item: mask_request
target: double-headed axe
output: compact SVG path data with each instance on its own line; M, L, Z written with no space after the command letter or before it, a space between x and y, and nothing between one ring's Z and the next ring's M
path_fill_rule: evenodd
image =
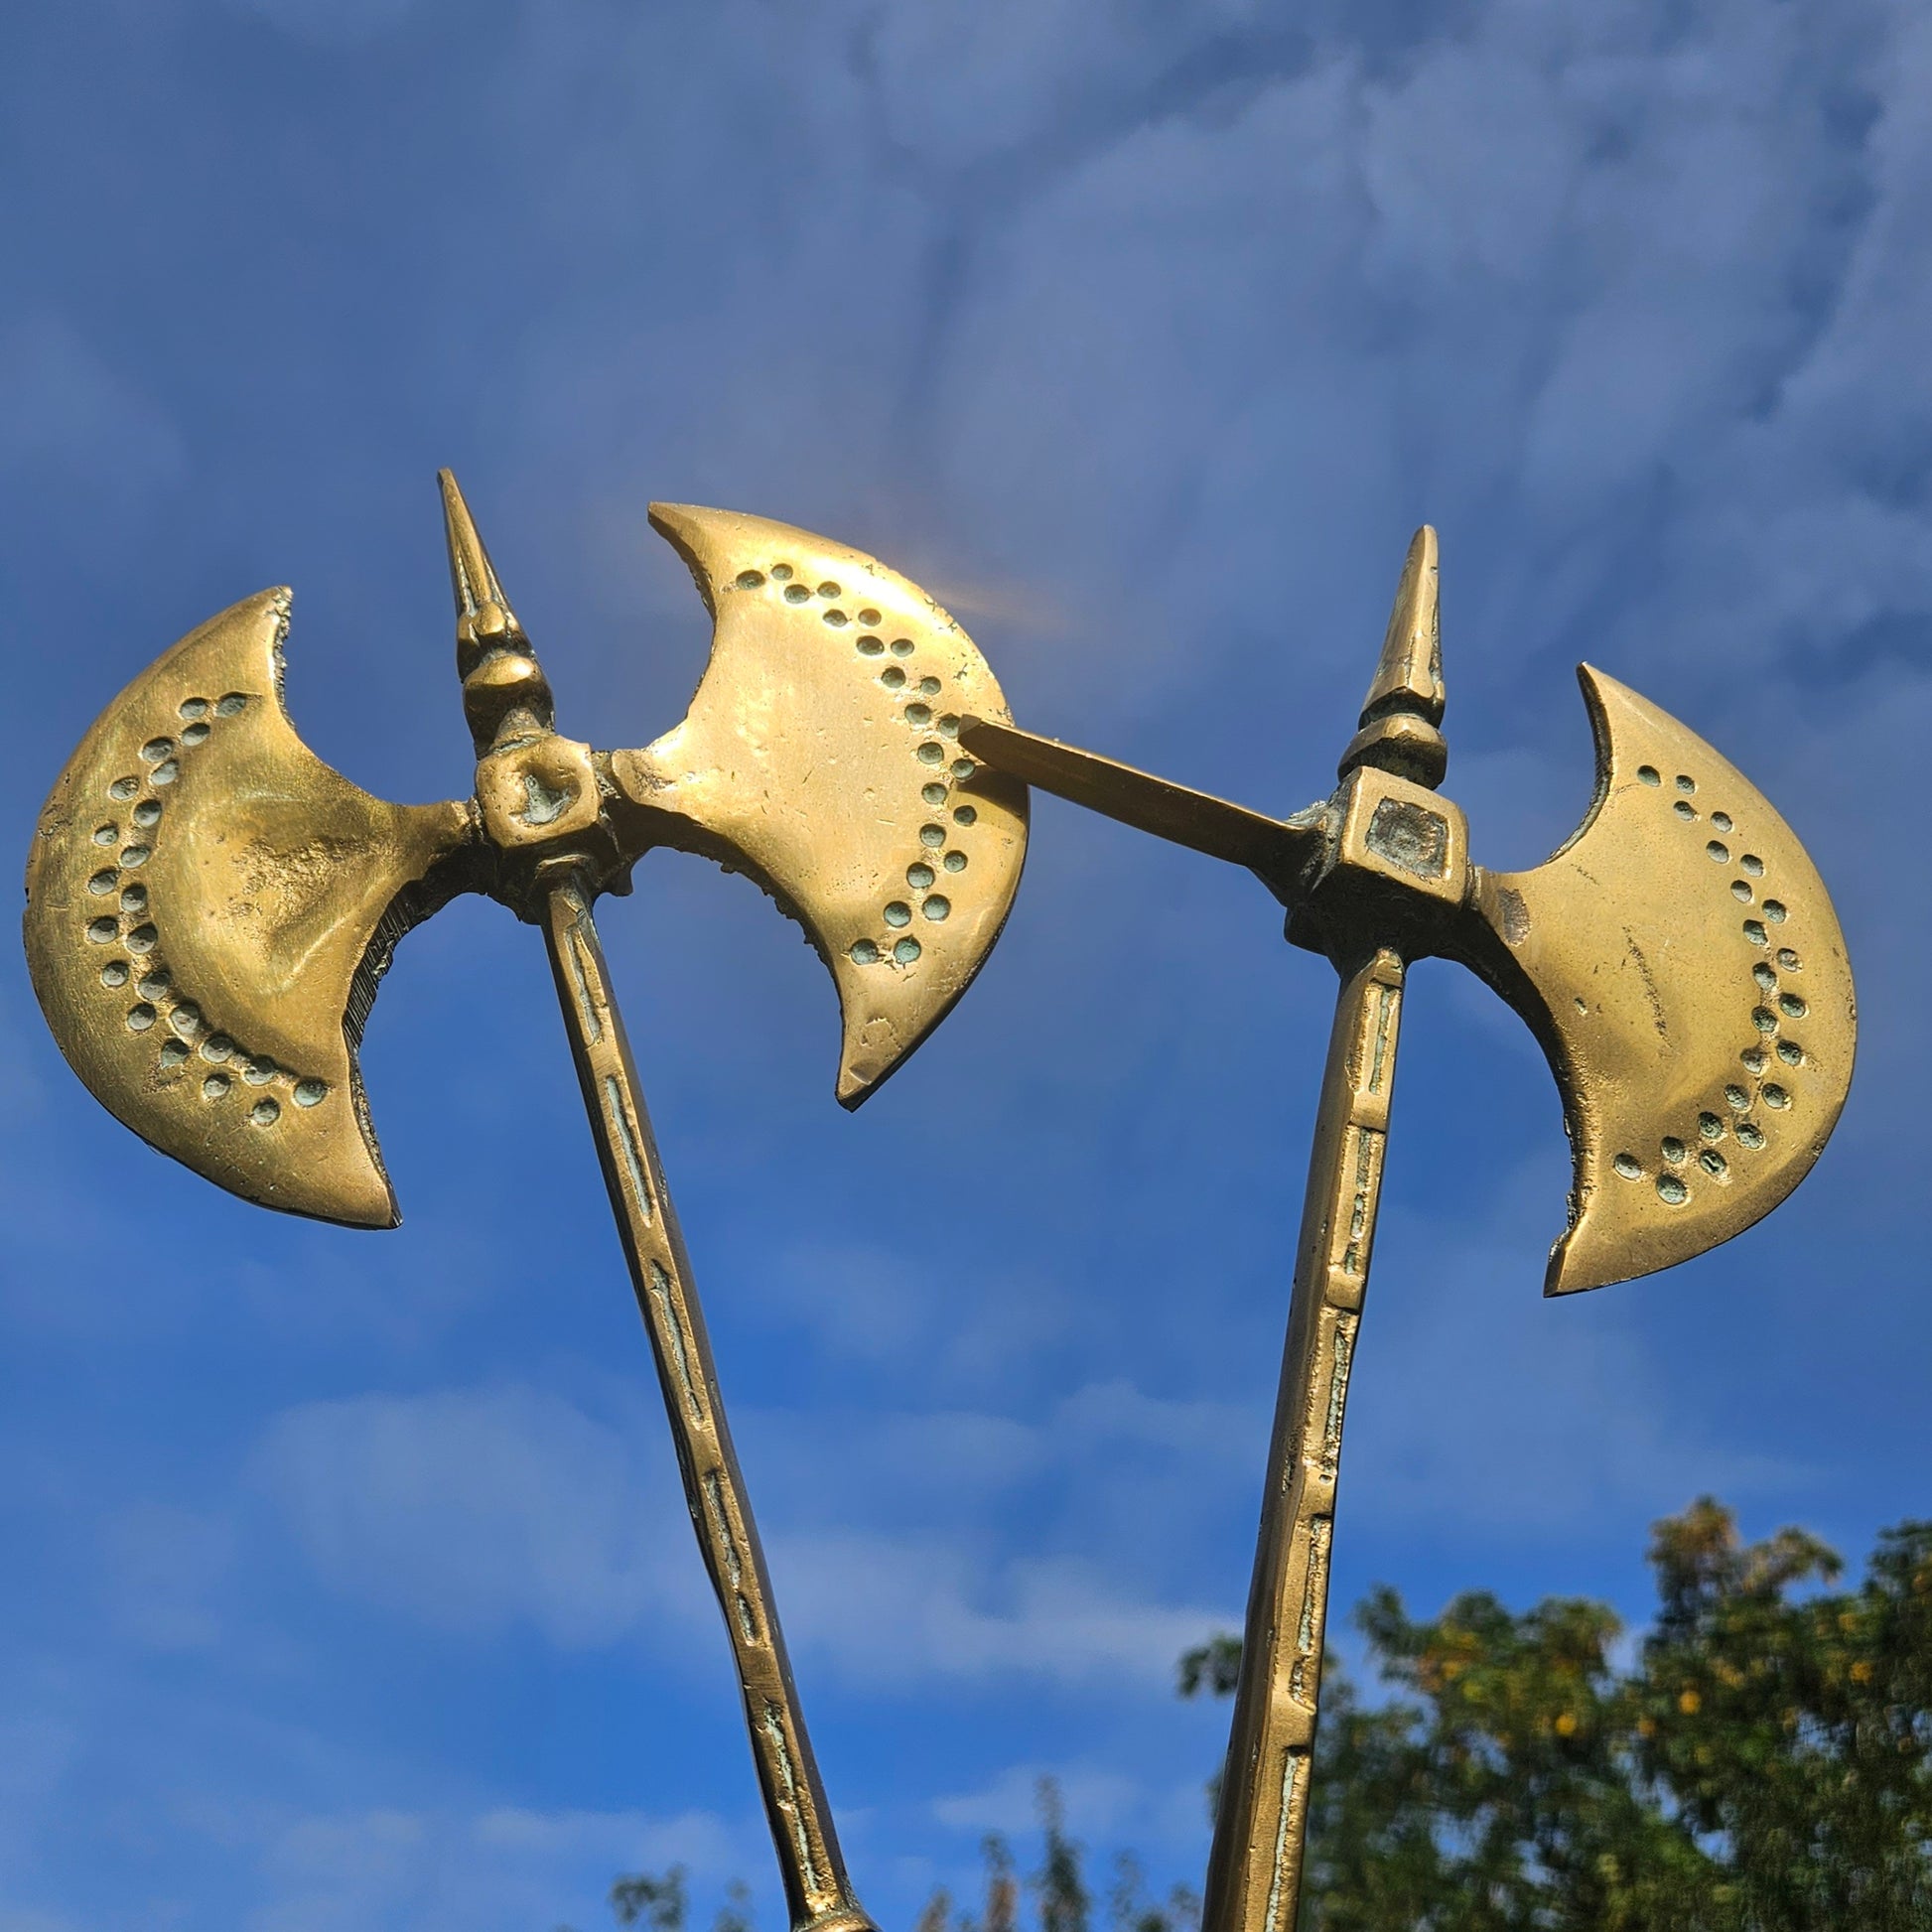
M872 1932L847 1876L802 1719L702 1318L591 910L600 892L628 892L631 865L654 845L693 850L750 875L800 924L833 973L844 1015L838 1099L854 1107L929 1034L970 981L1005 921L1025 856L1025 787L979 769L957 741L964 713L1005 715L999 688L968 635L920 589L866 556L778 522L708 509L654 505L650 520L686 560L715 623L711 657L685 720L645 750L601 753L554 732L551 691L448 473L442 478L465 706L479 758L472 800L398 807L362 791L308 751L284 714L280 664L290 594L272 590L231 608L183 639L125 688L83 738L45 807L28 867L25 938L32 980L59 1045L98 1100L149 1143L248 1200L353 1226L390 1227L397 1218L358 1074L357 1045L378 983L401 936L461 891L485 892L543 929L577 1072L677 1448L687 1502L732 1643L758 1774L795 1932Z
M1343 1414L1376 1223L1406 963L1435 954L1469 965L1530 1024L1556 1074L1575 1163L1567 1228L1552 1250L1544 1292L1557 1296L1639 1276L1693 1257L1752 1225L1803 1179L1832 1132L1850 1084L1856 1033L1855 996L1838 920L1816 870L1783 820L1734 766L1665 711L1587 665L1579 674L1596 740L1596 792L1582 826L1548 862L1526 873L1496 874L1470 864L1464 814L1435 790L1446 774L1436 533L1424 527L1410 547L1374 680L1329 800L1280 821L993 720L967 719L960 740L992 768L1256 873L1288 908L1287 938L1330 958L1342 978L1317 1113L1230 1741L1205 1890L1203 1932L1294 1932L1301 1882Z

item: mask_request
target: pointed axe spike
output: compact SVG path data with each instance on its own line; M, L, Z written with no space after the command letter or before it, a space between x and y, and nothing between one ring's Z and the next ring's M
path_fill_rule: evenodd
M1440 563L1438 535L1433 526L1420 526L1408 552L1374 677L1359 720L1362 726L1392 710L1412 713L1437 726L1442 723L1445 707L1440 635Z
M508 601L452 471L438 472L457 620L458 674L463 678L466 715L479 755L502 740L522 734L550 731L554 722L554 699L528 638Z
M503 591L490 558L452 471L444 469L437 474L444 510L452 584L463 647L474 654L485 648L527 648L527 638Z
M1447 773L1448 750L1441 728L1446 700L1441 660L1438 536L1433 526L1423 525L1411 540L1377 665L1358 723L1360 727L1338 762L1337 776L1344 779L1357 768L1368 764L1434 790Z
M837 1098L855 1107L936 1027L973 978L1005 923L1024 862L1028 817L1025 785L984 768L957 741L963 717L1009 718L998 684L969 635L921 589L867 555L783 523L722 510L656 503L650 521L682 555L715 621L712 654L685 721L644 751L613 754L611 772L623 796L650 818L650 841L700 852L753 876L804 929L834 975L845 1027Z
M485 605L494 604L511 625L516 621L453 472L445 468L437 476L444 508L453 593L460 618L475 620Z
M1856 1046L1856 1000L1841 928L1824 884L1790 827L1739 771L1686 726L1617 681L1585 664L1578 672L1594 731L1597 764L1595 799L1579 831L1543 866L1511 875L1477 871L1473 900L1483 939L1470 960L1530 1022L1559 1081L1576 1170L1567 1231L1552 1249L1545 1293L1567 1294L1652 1273L1698 1255L1747 1228L1789 1195L1822 1152L1847 1097Z
M33 985L61 1049L101 1104L149 1143L248 1200L352 1226L389 1227L399 1218L364 1103L356 1052L363 1021L396 939L460 886L450 861L473 835L464 805L396 806L362 791L310 753L286 719L279 665L290 596L277 589L237 604L187 636L128 685L86 733L47 802L29 860L24 936Z

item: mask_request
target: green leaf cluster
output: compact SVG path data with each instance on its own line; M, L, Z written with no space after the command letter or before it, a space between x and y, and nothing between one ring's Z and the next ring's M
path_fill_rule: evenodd
M1745 1544L1731 1512L1708 1498L1655 1526L1649 1555L1660 1602L1650 1629L1632 1637L1605 1603L1554 1597L1518 1614L1488 1591L1458 1595L1436 1619L1414 1619L1393 1589L1374 1590L1353 1614L1387 1698L1365 1699L1331 1661L1324 1676L1301 1932L1932 1932L1932 1522L1906 1522L1882 1534L1861 1583L1843 1588L1838 1555L1795 1528ZM1090 1932L1097 1911L1054 1784L1039 1783L1040 1863L1023 1877L1004 1837L985 1840L982 1896L962 1908L942 1889L929 1900L913 1932ZM1111 1932L1196 1932L1200 1902L1185 1886L1150 1899L1136 1859L1120 1854L1104 1904ZM685 1932L689 1907L682 1868L619 1879L610 1899L620 1925ZM1228 1695L1239 1677L1240 1641L1220 1635L1179 1659L1181 1695ZM750 1897L734 1883L712 1932L751 1932Z
M1368 1703L1331 1666L1324 1682L1303 1920L1307 1932L1923 1932L1932 1925L1932 1523L1909 1522L1883 1534L1861 1585L1839 1590L1839 1557L1796 1529L1746 1545L1729 1511L1708 1498L1656 1526L1650 1553L1661 1604L1653 1627L1632 1647L1606 1604L1553 1597L1518 1615L1486 1591L1457 1596L1436 1619L1413 1619L1393 1589L1373 1591L1354 1616L1392 1698ZM1181 1659L1182 1692L1231 1688L1240 1646L1226 1638Z

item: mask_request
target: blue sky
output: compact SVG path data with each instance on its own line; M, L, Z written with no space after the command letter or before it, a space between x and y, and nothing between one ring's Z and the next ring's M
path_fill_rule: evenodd
M1801 1520L1861 1557L1878 1524L1924 1511L1926 950L1921 759L1932 715L1926 504L1932 448L1932 16L1905 4L439 4L423 0L102 0L0 20L0 570L19 722L0 765L0 818L17 852L67 752L113 690L202 618L270 583L296 586L288 697L308 741L369 789L414 800L469 790L433 470L456 467L576 736L638 746L679 717L708 640L685 571L643 520L653 496L757 510L874 550L944 599L987 651L1023 721L1281 812L1320 794L1351 727L1413 525L1441 528L1451 778L1486 864L1534 863L1583 812L1590 752L1570 666L1585 655L1685 718L1778 801L1833 885L1860 977L1864 1053L1844 1124L1809 1184L1759 1230L1670 1276L1547 1306L1537 1292L1568 1176L1554 1088L1520 1023L1451 967L1417 972L1343 1483L1335 1604L1386 1579L1428 1608L1460 1587L1601 1593L1641 1616L1645 1525L1712 1488L1757 1532ZM352 1235L253 1211L146 1151L87 1098L45 1036L18 957L0 960L0 1932L536 1932L596 1925L614 1871L684 1859L704 1900L741 1872L781 1928L730 1682L533 932L468 899L407 940L374 1013L363 1063L406 1226ZM893 1926L1056 1773L1086 1843L1137 1846L1159 1881L1197 1876L1223 1717L1172 1697L1174 1652L1239 1612L1330 981L1251 880L1041 799L1019 907L984 976L939 1035L855 1119L832 1105L837 1016L823 969L745 882L660 854L604 920L856 1882Z

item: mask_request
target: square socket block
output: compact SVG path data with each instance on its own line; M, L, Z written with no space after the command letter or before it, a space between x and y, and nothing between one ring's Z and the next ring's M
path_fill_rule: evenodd
M584 833L598 824L602 801L589 746L554 735L488 753L477 767L477 793L489 837L501 851L538 846Z
M1330 873L1366 874L1451 906L1461 903L1468 885L1467 821L1459 807L1429 789L1371 766L1351 770L1332 799L1339 823Z

